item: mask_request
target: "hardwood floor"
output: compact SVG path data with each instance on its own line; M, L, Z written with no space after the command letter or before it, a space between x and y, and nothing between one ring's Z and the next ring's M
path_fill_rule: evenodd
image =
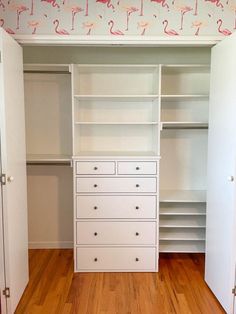
M16 311L17 314L26 314L30 313L35 314L66 314L70 313L83 314L165 314L171 313L184 314L214 314L225 313L203 280L204 262L204 256L201 254L164 254L160 256L160 269L159 273L87 273L73 274L73 261L72 250L30 250L30 280L27 288Z

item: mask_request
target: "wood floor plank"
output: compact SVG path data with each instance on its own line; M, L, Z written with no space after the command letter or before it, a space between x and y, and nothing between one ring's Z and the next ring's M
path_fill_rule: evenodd
M225 313L207 286L203 279L204 269L204 254L160 254L160 266L159 273L73 273L73 254L72 250L30 250L29 254L30 264L30 281L20 302L15 314L158 314L221 314Z

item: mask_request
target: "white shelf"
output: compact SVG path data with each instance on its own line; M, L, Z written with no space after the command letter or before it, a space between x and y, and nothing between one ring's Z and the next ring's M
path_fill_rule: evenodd
M204 122L191 122L171 121L164 121L166 122L162 122L162 128L165 129L174 129L179 128L177 129L191 128L204 129L208 128L208 123Z
M161 190L160 193L160 202L172 202L179 203L177 202L186 203L197 203L206 202L206 191L202 190Z
M184 216L188 215L189 216L206 216L206 204L204 203L162 203L159 211L160 216L174 216L172 215Z
M166 253L204 253L205 251L205 241L167 241L163 240L165 241L160 241L159 248L159 252Z
M185 215L187 216L160 216L160 219L159 226L163 228L205 228L206 224L206 220L204 216L196 216L196 217Z
M134 102L153 101L157 99L158 99L159 95L153 94L155 95L74 95L75 99L79 100L88 101L129 101Z
M117 121L118 122L75 122L76 125L156 125L159 123L157 122L128 122L130 121L125 122L121 122Z
M114 156L121 157L152 157L161 158L155 152L151 151L82 151L72 157L74 158L79 157L116 157Z
M159 235L159 239L163 241L163 240L168 241L205 241L205 230L203 229L169 229L161 228Z
M198 100L207 100L209 99L209 95L203 94L184 94L182 95L161 95L161 99L163 102L168 101L181 101Z
M48 73L53 72L53 73L60 72L64 72L69 74L69 64L24 64L24 71L27 72L38 72L36 73L43 72L41 73L46 72Z
M48 154L47 154L30 154L26 156L27 162L28 163L33 164L33 163L37 164L38 163L70 163L71 161L71 156L67 155Z

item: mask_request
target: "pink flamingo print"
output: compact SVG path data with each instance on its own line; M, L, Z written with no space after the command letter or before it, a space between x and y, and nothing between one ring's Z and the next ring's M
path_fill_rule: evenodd
M143 0L140 0L140 16L143 16L144 14L143 9L144 5Z
M96 2L104 4L108 5L107 6L107 8L112 8L114 11L114 6L111 2L111 0L96 0Z
M108 24L110 27L110 34L113 35L117 35L115 36L119 35L117 36L122 35L124 35L124 34L122 31L118 30L113 30L114 26L114 21L112 20L111 19L108 23Z
M183 30L184 18L185 14L193 10L192 8L188 6L183 6L185 7L180 7L181 17L180 30Z
M195 0L195 7L194 14L192 15L197 16L198 14L198 0Z
M136 28L140 29L138 28L142 29L142 31L140 35L142 36L145 35L146 29L150 26L149 22L145 21L141 21L139 22L138 23L138 27Z
M224 36L228 36L232 34L233 33L229 30L225 28L226 29L223 29L221 28L223 23L222 19L220 19L217 21L218 27L218 32L224 35Z
M90 35L92 30L95 26L95 23L93 22L83 22L83 28L87 28L88 30L86 34L86 35Z
M60 35L69 35L69 33L64 29L59 29L59 20L57 19L53 21L53 23L55 26L55 32Z
M162 5L163 8L167 8L168 12L169 10L169 6L166 2L166 0L151 0L151 2L155 2Z
M30 15L33 15L34 13L34 0L31 0L31 10Z
M169 24L168 20L164 20L163 22L164 28L164 33L170 36L177 36L179 35L175 30L171 29L167 30L168 24Z
M31 27L33 29L32 34L36 34L36 31L40 24L40 22L38 21L28 21L28 27Z
M74 26L75 18L76 14L77 14L83 11L83 9L78 6L73 7L71 8L72 18L72 23L71 30L74 30Z
M86 0L85 7L85 16L88 16L89 14L89 5L88 0Z
M202 21L195 21L193 22L192 23L192 28L196 28L195 36L198 36L201 28L204 24Z
M2 0L0 0L0 8L5 9L5 5Z
M216 5L216 7L220 7L222 10L224 8L223 4L219 1L221 0L205 0L205 2L209 2Z
M12 35L16 34L15 33L12 29L8 28L4 28L6 32ZM5 24L4 20L5 19L0 19L0 27L4 27L4 22Z
M56 0L41 0L41 2L45 2L51 4L53 8L58 8L59 10L60 7Z
M22 13L29 10L29 8L27 8L27 7L23 5L18 5L20 6L16 6L17 20L17 24L16 22L17 26L16 29L18 30L20 27L20 17Z
M127 16L126 19L127 24L126 27L126 31L130 30L129 29L129 22L131 14L140 10L135 7L128 7L126 8L125 8Z

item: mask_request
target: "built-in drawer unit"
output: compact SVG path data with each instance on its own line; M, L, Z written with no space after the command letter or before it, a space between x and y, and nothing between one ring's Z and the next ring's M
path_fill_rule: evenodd
M122 162L118 162L118 174L123 175L155 175L157 172L157 164L156 162L148 161L146 162L142 161L138 162L140 161L120 161Z
M92 244L101 245L155 245L156 241L156 222L100 222L92 221L88 222L84 221L80 221L76 223L76 231L77 245L94 245Z
M157 216L157 197L154 195L140 195L136 196L118 195L120 196L112 195L76 195L76 219L114 219L118 218L123 219L155 219Z
M139 178L141 177L133 178L125 178L121 177L111 178L100 178L96 177L92 178L87 177L85 178L76 178L76 189L77 193L155 193L157 190L157 179L153 177L154 178Z
M156 271L156 248L122 247L85 247L81 247L76 249L76 270L79 271Z
M76 174L79 175L114 175L115 173L115 162L111 161L77 161L76 164Z

